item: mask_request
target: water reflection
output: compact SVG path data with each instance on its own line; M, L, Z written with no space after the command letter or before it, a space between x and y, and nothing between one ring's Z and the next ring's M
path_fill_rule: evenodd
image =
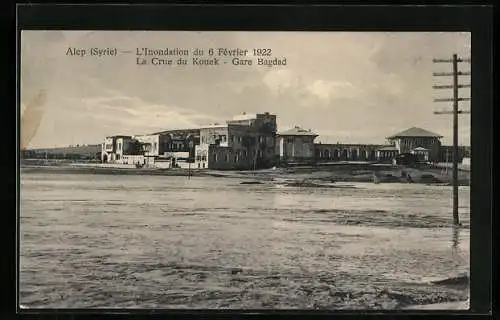
M453 226L452 229L452 247L453 251L456 251L459 246L459 233L460 227L458 226Z

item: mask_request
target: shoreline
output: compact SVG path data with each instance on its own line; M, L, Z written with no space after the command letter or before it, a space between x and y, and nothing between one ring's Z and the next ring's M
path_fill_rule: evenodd
M65 174L133 175L156 176L206 177L223 178L237 178L257 181L256 184L260 181L287 180L306 182L315 181L327 182L331 183L338 182L351 182L374 183L374 173L382 171L392 173L396 178L401 169L388 166L359 167L350 165L346 165L335 167L308 167L286 168L267 169L252 171L228 171L204 169L186 169L178 168L174 169L154 168L135 168L103 167L96 165L28 165L22 164L20 167L22 173L42 173ZM451 180L434 173L429 170L413 169L416 175L423 175L430 171L432 175L440 177L430 181L421 181L417 178L413 183L418 184L451 186ZM400 179L395 179L391 181L383 181L379 183L408 183ZM469 182L466 178L459 181L459 186L469 186Z

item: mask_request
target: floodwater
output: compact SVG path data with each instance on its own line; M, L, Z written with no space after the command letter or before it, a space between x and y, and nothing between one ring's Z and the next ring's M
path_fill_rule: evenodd
M452 228L452 187L409 184L384 184L354 183L355 189L305 188L270 185L245 185L237 178L178 177L115 175L21 173L20 251L20 304L28 308L186 308L277 309L385 309L406 308L412 305L460 301L468 299L468 284L445 286L430 284L430 280L450 278L469 271L469 187L460 187L460 212L463 225L459 230Z

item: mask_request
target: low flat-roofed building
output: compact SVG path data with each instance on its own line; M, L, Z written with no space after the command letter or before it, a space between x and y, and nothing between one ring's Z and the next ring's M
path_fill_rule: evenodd
M293 163L313 163L315 160L315 150L314 141L318 135L310 130L303 129L299 126L294 126L293 128L277 133L278 145L278 151L280 162L284 164Z

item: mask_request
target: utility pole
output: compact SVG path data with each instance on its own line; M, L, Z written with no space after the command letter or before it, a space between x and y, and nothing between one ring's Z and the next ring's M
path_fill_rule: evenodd
M434 102L453 102L453 107L452 111L435 111L434 114L452 114L453 118L453 154L452 158L453 162L452 172L453 186L453 221L456 226L460 225L458 210L458 114L468 114L470 111L459 110L458 105L460 101L470 101L470 97L464 98L459 97L458 90L460 88L470 87L470 84L460 85L458 82L458 76L466 76L470 75L470 72L462 72L458 70L458 63L465 62L470 63L470 59L464 59L458 58L457 54L453 54L452 59L434 59L433 63L452 63L452 67L453 69L451 73L445 72L437 72L433 73L433 76L453 76L453 85L436 85L432 87L435 89L453 89L453 98L448 98L434 99Z
M188 145L189 149L188 158L188 180L192 179L191 178L191 162L194 158L195 160L195 150L193 150L194 144L194 142L193 141L189 141ZM193 153L193 159L191 156Z

